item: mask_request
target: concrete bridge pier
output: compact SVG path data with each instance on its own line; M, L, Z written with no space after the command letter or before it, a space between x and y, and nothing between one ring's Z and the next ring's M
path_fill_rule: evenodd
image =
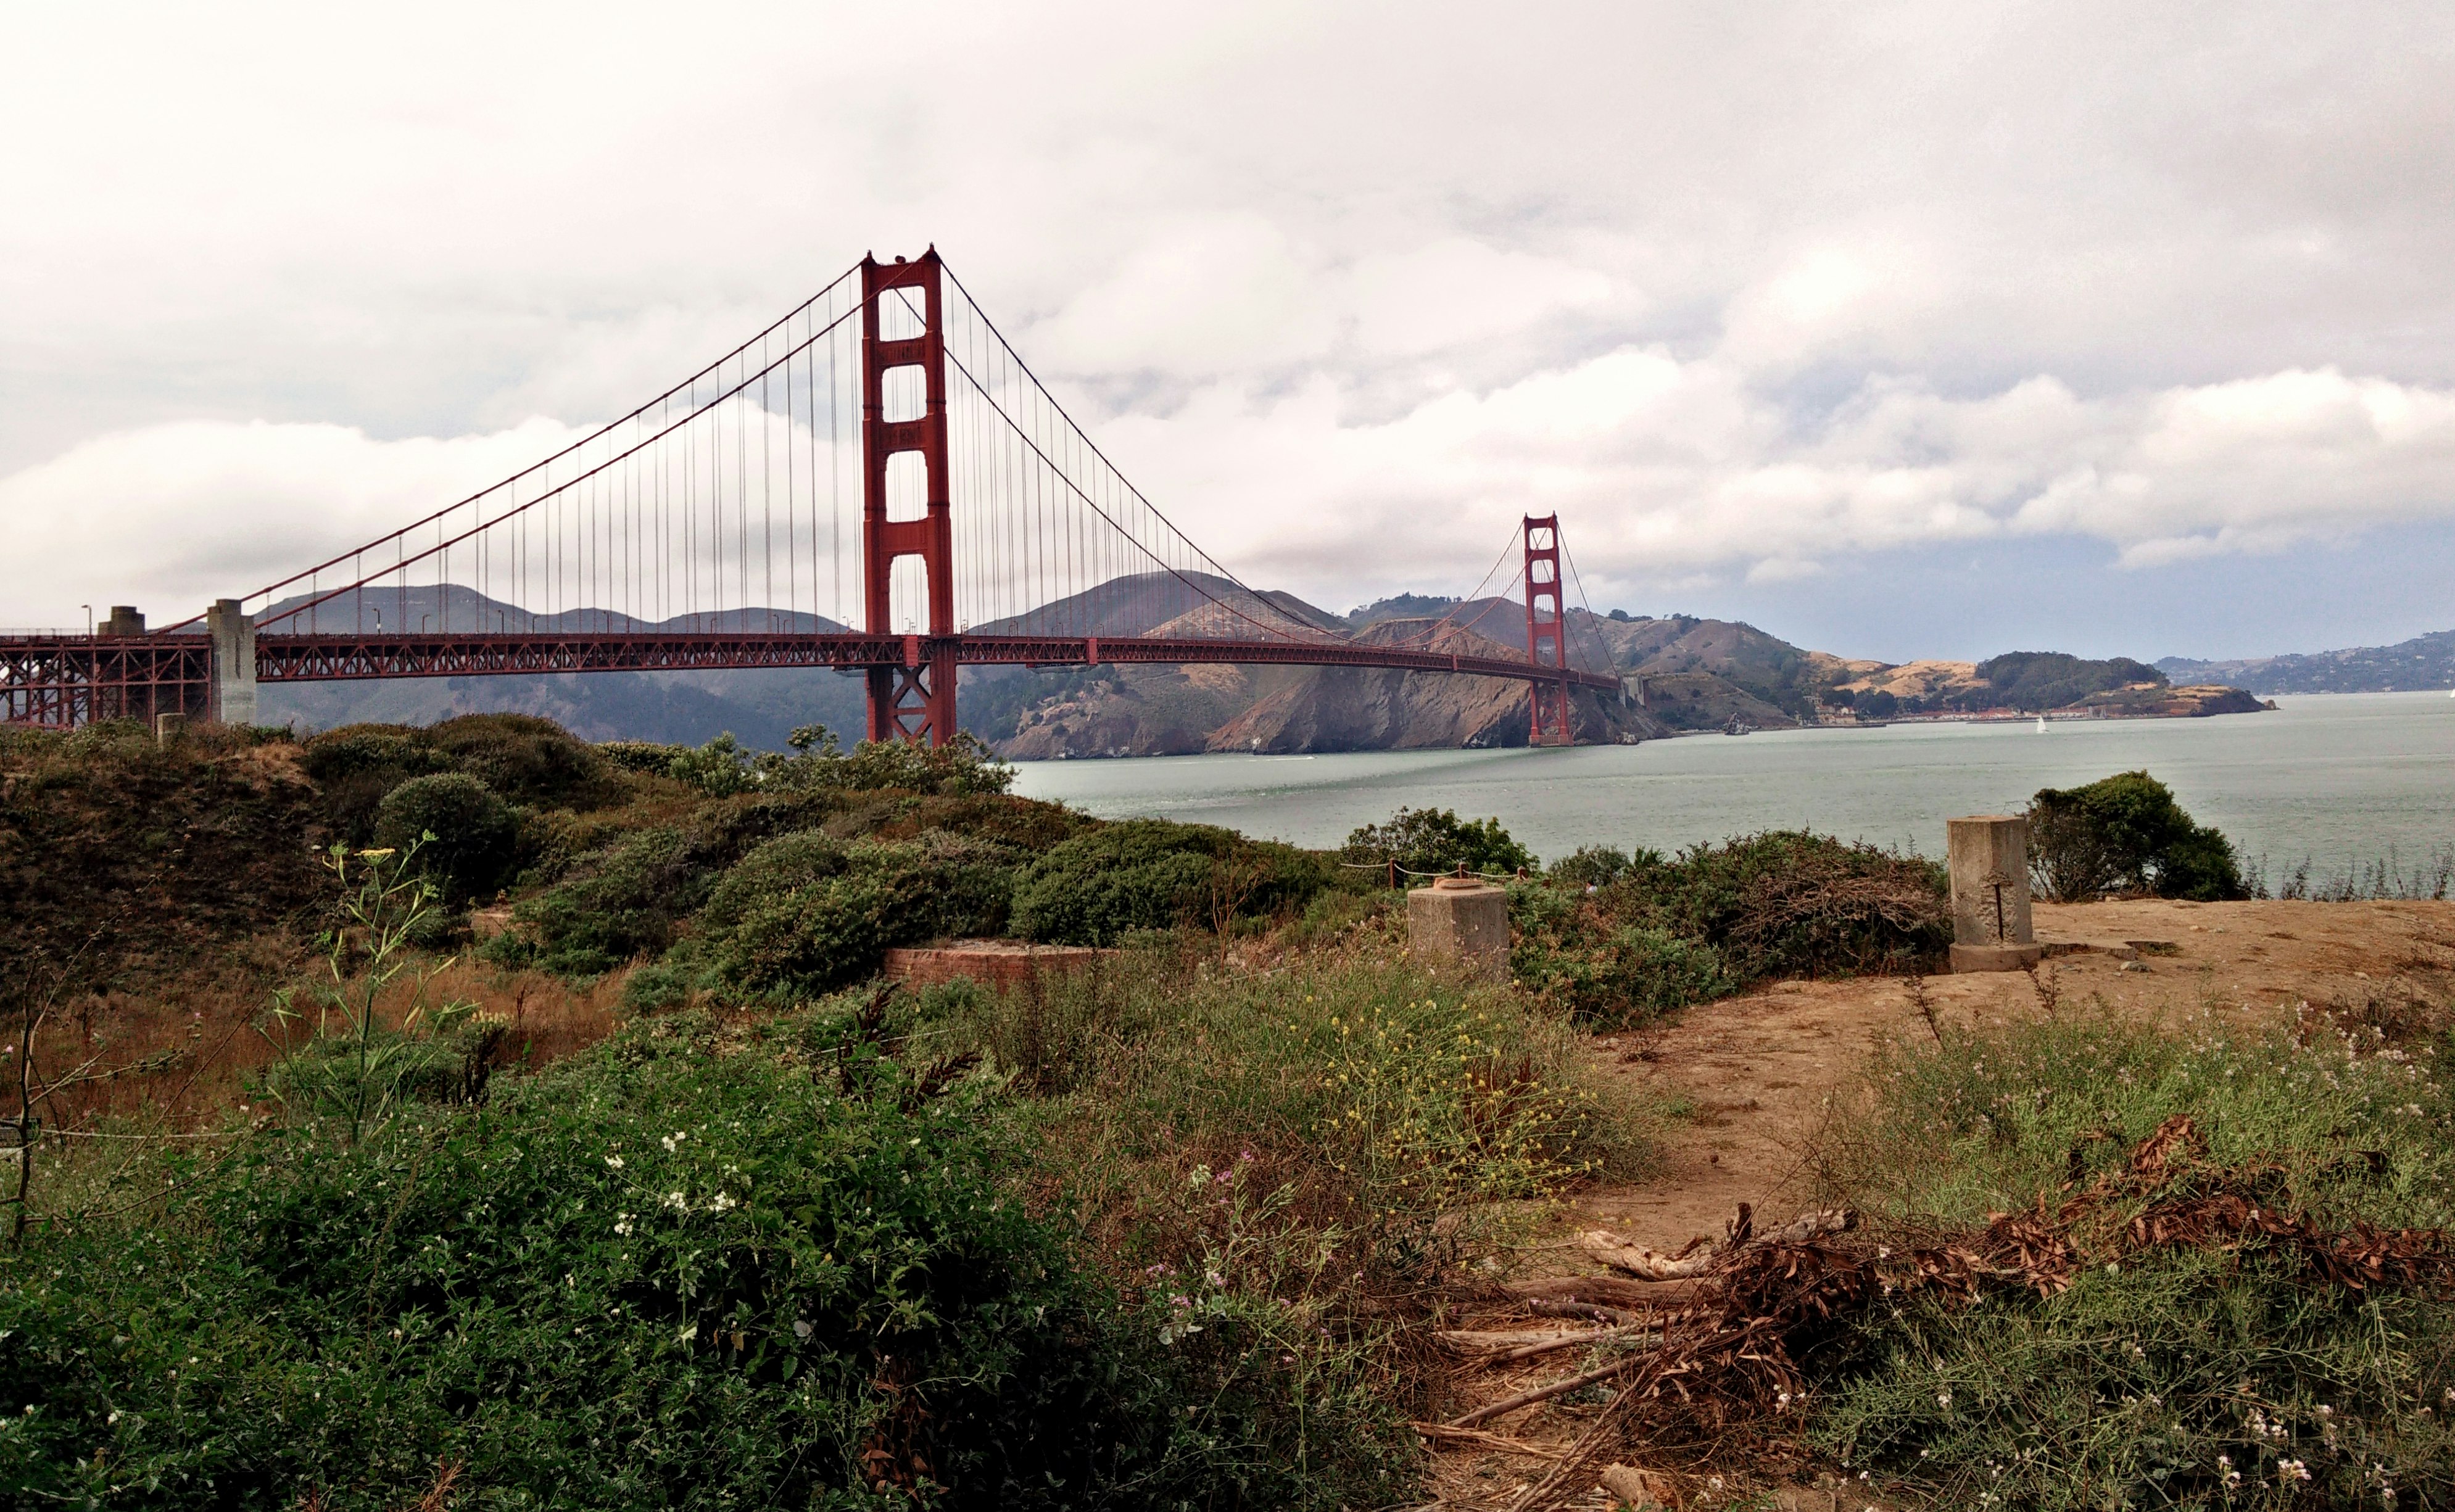
M255 724L257 717L255 627L239 599L218 599L207 613L207 635L211 645L213 682L208 716L224 724Z

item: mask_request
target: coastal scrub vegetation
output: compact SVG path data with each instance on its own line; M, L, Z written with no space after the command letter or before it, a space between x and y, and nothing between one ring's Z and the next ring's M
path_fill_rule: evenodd
M2083 1509L2112 1505L2439 1506L2455 1494L2455 1320L2443 1300L2451 1159L2441 1131L2451 1109L2438 1065L2450 1046L2441 1022L2400 1041L2373 1025L2311 1023L2294 1037L2162 1031L2083 1010L2019 1027L1945 1031L1889 1048L1874 1065L1867 1095L1828 1131L1818 1150L1828 1194L1871 1215L1870 1242L1907 1250L2019 1227L2042 1272L1961 1292L1928 1288L1867 1309L1806 1359L1821 1389L1810 1437L1842 1464L1871 1469L1937 1504Z
M597 1504L1316 1506L1384 1504L1415 1484L1421 1454L1406 1418L1438 1409L1445 1382L1409 1341L1455 1296L1478 1245L1523 1232L1547 1200L1646 1160L1645 1119L1589 1085L1566 1019L1504 986L1447 981L1407 960L1393 914L1326 857L1198 825L1101 822L1006 793L1010 773L975 751L842 750L817 735L786 753L592 747L500 719L450 731L339 730L307 742L200 731L164 747L132 725L27 740L10 772L83 794L97 856L150 819L120 795L204 788L239 767L238 807L277 799L277 822L211 834L294 868L288 913L199 915L185 938L219 942L228 970L264 984L238 1082L193 1112L79 1099L103 1086L190 1084L222 1050L200 1038L125 1067L57 1006L108 978L91 961L119 948L54 949L97 901L62 895L52 933L20 944L40 1000L19 1008L28 1079L14 1244L0 1253L0 1481L37 1498L197 1506L548 1502L584 1485ZM1126 943L1105 965L1032 991L868 984L887 944L1022 926L1043 938ZM540 982L614 982L626 1015L545 1061L517 1012ZM502 894L488 939L470 938L471 908ZM281 947L280 931L314 926L321 945Z
M1941 865L1919 857L1803 832L1775 831L1686 849L1673 858L1644 849L1632 856L1606 848L1585 848L1560 861L1545 878L1512 889L1512 970L1521 982L1549 996L1582 1020L1612 1026L1637 1022L1771 978L1920 971L1932 968L1951 942L1947 877Z
M1389 1507L1420 1501L1425 1461L1412 1424L1456 1407L1426 1346L1585 1185L1646 1174L1666 1105L1600 1077L1587 1037L1789 977L1925 972L1950 938L1944 869L1920 857L1785 830L1665 854L1589 846L1543 870L1497 821L1409 808L1325 854L1161 819L1110 822L1024 797L983 748L842 747L813 726L783 752L578 741L543 720L494 716L327 731L0 733L0 842L15 1155L0 1214L0 1481L20 1500L174 1507L633 1506ZM1651 1448L1711 1457L1776 1438L1931 1505L2429 1505L2455 1500L2455 1336L2446 1325L2445 1014L2305 1022L2288 1037L2148 1029L2047 1000L2042 1022L1975 1029L1928 1018L1924 1038L1888 1047L1809 1147L1822 1193L1865 1221L1790 1248L1731 1301L1755 1351L1649 1429ZM2106 891L2242 891L2233 853L2141 773L2039 797L2059 871ZM1476 982L1410 957L1388 866L1507 879L1513 981ZM1014 989L880 982L889 948L972 934L1106 948L1096 962Z
M1340 855L1343 861L1365 868L1394 866L1401 875L1428 876L1462 870L1471 874L1511 876L1537 865L1533 855L1509 836L1496 817L1461 821L1452 810L1401 807L1389 821L1360 827L1350 834Z
M2249 897L2236 850L2218 830L2195 823L2176 800L2170 789L2144 771L2131 771L2067 790L2041 789L2027 810L2032 878L2040 895L2054 901L2087 901L2112 893L2212 901Z

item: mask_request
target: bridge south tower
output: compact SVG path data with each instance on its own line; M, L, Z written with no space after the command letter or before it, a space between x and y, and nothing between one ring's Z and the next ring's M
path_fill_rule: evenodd
M902 664L868 668L867 738L943 745L957 735L957 657L947 431L947 398L942 264L933 246L915 262L862 260L862 563L865 630L874 636L893 634L895 566L904 558L918 559L925 603L925 635L905 634Z

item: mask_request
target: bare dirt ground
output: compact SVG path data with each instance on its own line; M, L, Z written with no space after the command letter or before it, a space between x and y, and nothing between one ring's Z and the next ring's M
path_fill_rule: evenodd
M1780 982L1743 997L1683 1011L1644 1031L1596 1037L1592 1050L1611 1081L1692 1110L1664 1132L1664 1165L1644 1183L1593 1189L1572 1204L1558 1246L1529 1256L1525 1275L1598 1274L1568 1239L1579 1230L1605 1229L1650 1248L1671 1253L1696 1237L1719 1238L1742 1202L1753 1204L1760 1224L1786 1221L1815 1199L1808 1159L1831 1099L1844 1095L1878 1041L1929 1033L1904 978ZM2444 994L2455 977L2455 902L2186 902L2141 900L2036 907L2036 936L2052 945L2087 947L2054 956L2039 971L1925 978L1926 1001L1944 1026L2014 1020L2046 1012L2045 997L2172 1021L2204 1012L2237 1019L2249 1030L2291 1022L2303 1010ZM1454 1440L1434 1443L1442 1505L1502 1507L1549 1467L1543 1458ZM1556 1450L1574 1439L1593 1410L1568 1398L1480 1422L1480 1430L1539 1449ZM1466 1365L1459 1381L1465 1401L1483 1404L1574 1372L1575 1350L1496 1367ZM1833 1488L1772 1487L1775 1505L1821 1509L1868 1504ZM1568 1330L1588 1325L1504 1311L1471 1321L1475 1328ZM1594 1489L1564 1504L1602 1508L1609 1499Z

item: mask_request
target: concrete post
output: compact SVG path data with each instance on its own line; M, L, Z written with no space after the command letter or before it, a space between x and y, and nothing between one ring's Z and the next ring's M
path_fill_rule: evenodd
M2034 940L2027 863L2025 818L2016 816L1983 816L1950 818L1946 823L1955 939L1950 953L1954 972L2021 970L2041 959L2043 952Z
M224 724L240 725L256 723L255 627L238 599L220 599L207 613L207 629L212 651L213 695L209 716Z
M155 714L154 726L157 747L167 748L176 740L186 725L186 715L179 713L169 712Z
M1410 891L1408 896L1410 948L1415 958L1442 965L1459 965L1473 977L1495 981L1507 978L1510 938L1505 890L1473 878L1441 877L1430 886Z

